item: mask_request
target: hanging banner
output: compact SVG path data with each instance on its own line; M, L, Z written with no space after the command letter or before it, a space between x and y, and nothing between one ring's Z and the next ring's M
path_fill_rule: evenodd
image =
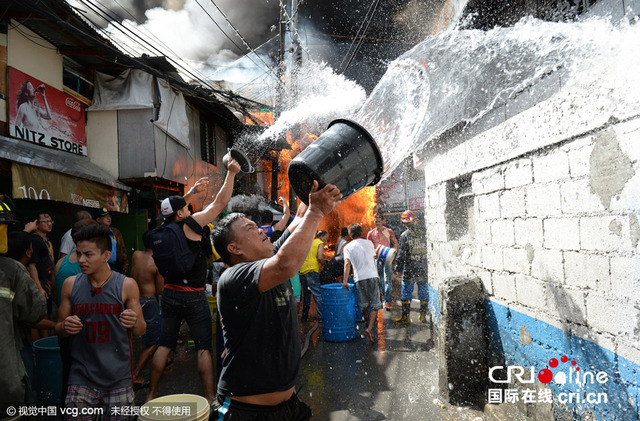
M128 198L126 192L112 187L53 171L27 165L12 163L13 199L51 200L65 202L90 208L100 208L105 207L110 211L128 213Z
M79 155L87 155L85 124L85 112L84 105L76 99L14 68L9 67L9 116L10 136L48 147Z
M404 176L404 166L398 166L387 179L376 185L376 199L378 204L385 209L390 210L398 209L396 210L406 209L406 188Z

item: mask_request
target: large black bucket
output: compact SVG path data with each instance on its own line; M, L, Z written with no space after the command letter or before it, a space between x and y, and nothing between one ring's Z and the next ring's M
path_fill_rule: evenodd
M350 120L339 119L331 122L327 130L316 140L290 162L288 169L288 175L289 181L296 194L304 203L308 204L308 196L314 180L318 181L321 188L328 184L337 185L344 199L367 185L374 185L380 180L384 167L384 163L379 148L370 134L360 125Z

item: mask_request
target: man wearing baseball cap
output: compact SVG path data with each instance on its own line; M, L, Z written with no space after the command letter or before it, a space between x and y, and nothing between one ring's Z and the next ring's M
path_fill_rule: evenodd
M202 244L203 227L214 221L228 203L232 196L234 178L240 170L240 165L233 158L227 163L228 171L223 184L213 201L203 210L192 215L185 198L180 196L171 196L161 201L161 212L165 219L165 224L177 223L186 237L189 249L196 255L193 267L186 272L166 277L162 297L162 329L158 348L153 356L151 378L147 401L154 399L157 395L157 388L171 349L175 350L179 330L182 318L186 321L193 337L197 355L197 364L202 384L204 396L211 404L215 398L213 383L213 365L211 353L212 337L212 324L209 306L204 290L206 279L206 262ZM200 192L208 180L200 179L188 194Z
M187 203L183 196L174 195L164 199L161 203L161 212L163 216L167 219L176 219L177 217L176 213L186 207L187 207Z
M122 234L117 228L111 226L112 220L111 216L107 208L96 209L93 215L96 222L109 228L112 234L111 237L112 245L111 256L108 262L112 269L113 270L120 273L126 273L129 265L126 248Z

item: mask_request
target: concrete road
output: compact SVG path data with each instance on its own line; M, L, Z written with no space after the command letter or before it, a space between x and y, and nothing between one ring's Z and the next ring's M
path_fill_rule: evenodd
M328 342L323 339L321 324L314 330L315 322L302 323L300 327L304 339L310 331L308 348L303 356L297 386L302 400L312 407L315 420L347 421L356 420L481 420L483 415L479 410L447 406L443 409L433 401L438 398L438 361L436 349L429 344L430 330L427 326L418 323L418 302L412 304L412 325L397 326L392 321L400 315L399 305L388 311L379 311L378 332L374 344L370 344L361 334L364 323L358 323L358 337L348 342ZM188 328L184 325L180 333L183 344L178 345L174 358L175 362L165 373L159 387L159 395L183 393L203 394L195 362L195 349L190 345ZM148 389L144 388L136 392L136 405L142 405ZM149 372L148 367L142 372L148 380ZM139 349L139 339L136 338L136 348Z
M430 330L426 325L418 323L418 302L412 304L412 324L400 326L394 324L393 320L401 315L398 306L389 311L381 310L378 319L378 334L373 345L362 336L365 323L357 323L358 337L350 342L328 342L322 339L322 327L313 333L308 350L303 357L299 382L301 398L312 407L314 419L336 421L369 420L477 420L483 413L468 408L450 407L442 408L433 401L438 398L438 366L437 351L430 343ZM305 332L309 328L303 324L302 328Z

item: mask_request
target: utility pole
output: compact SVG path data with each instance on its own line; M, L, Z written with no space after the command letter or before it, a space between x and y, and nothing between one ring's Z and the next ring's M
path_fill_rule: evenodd
M286 9L288 0L284 2L280 1L279 34L279 46L277 72L276 103L274 114L276 121L282 112L285 105L285 69L286 71L285 61L287 22L287 16ZM271 200L277 202L278 198L278 177L280 166L279 160L280 156L280 152L276 150L272 159L271 172Z
M292 80L291 83L292 88L297 90L291 94L295 96L298 96L296 79L298 76L298 70L301 66L302 62L302 50L300 46L300 41L296 31L289 32L292 40L291 75ZM298 26L298 0L291 0L291 12L292 20L291 25L295 30ZM297 209L296 195L290 183L289 192L289 198L290 208L295 212Z
M276 120L285 108L287 100L286 79L288 75L289 79L288 85L291 90L288 94L297 95L297 92L293 91L296 87L295 79L297 75L297 69L300 67L302 58L300 43L295 31L298 19L297 14L298 0L285 0L280 2L279 39L279 51L278 55L276 105L274 115ZM272 161L271 196L272 200L277 201L278 179L280 151L276 151L275 156ZM292 210L296 211L296 196L291 186L289 192L289 202ZM286 56L287 52L290 52L291 62L287 76Z

